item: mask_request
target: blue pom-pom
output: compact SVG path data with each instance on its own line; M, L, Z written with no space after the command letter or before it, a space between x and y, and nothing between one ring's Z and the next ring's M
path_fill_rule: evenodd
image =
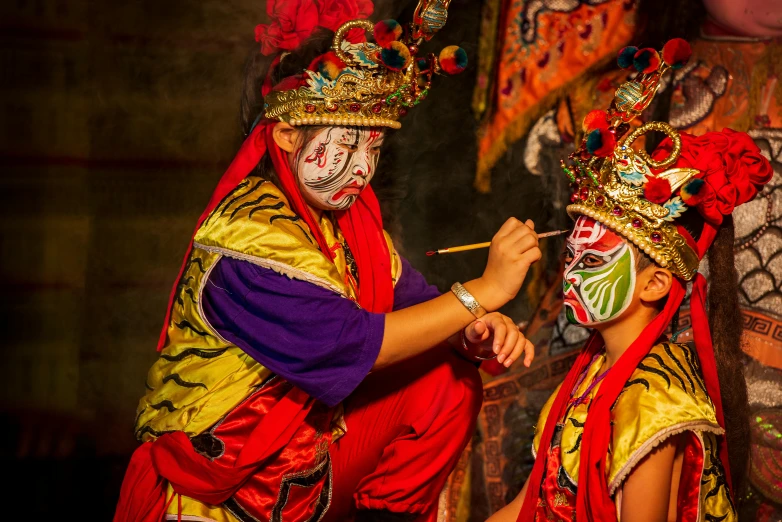
M380 54L380 59L387 68L394 70L400 70L405 68L411 58L406 46L405 46L399 42L392 42L392 46L388 48L383 49ZM393 44L400 44L398 46Z
M602 147L603 143L602 133L601 135L600 129L595 129L587 135L586 145L587 151L591 154L598 150Z
M634 57L638 50L638 48L634 46L628 46L620 50L617 58L617 62L620 68L625 69L633 66Z
M686 186L686 190L688 194L693 195L697 195L705 184L704 180L699 178L695 178L690 181Z

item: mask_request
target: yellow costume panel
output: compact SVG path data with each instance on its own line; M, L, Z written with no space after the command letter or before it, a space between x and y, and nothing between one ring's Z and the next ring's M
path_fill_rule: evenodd
M720 520L728 522L738 520L725 483L724 469L718 458L717 436L724 434L717 421L713 404L705 389L696 352L691 346L684 344L662 343L655 346L639 365L612 408L613 415L611 443L607 457L607 477L610 494L615 495L636 465L657 446L671 436L690 431L698 438L702 452L702 459L699 520ZM573 486L578 486L580 453L583 428L588 416L589 404L599 388L599 384L591 390L586 401L568 409L561 424L561 437L558 441L561 449L561 470ZM604 353L594 359L573 395L578 397L585 393L600 371L605 359ZM538 420L532 451L538 455L540 440L551 407L559 389L558 387L545 405Z

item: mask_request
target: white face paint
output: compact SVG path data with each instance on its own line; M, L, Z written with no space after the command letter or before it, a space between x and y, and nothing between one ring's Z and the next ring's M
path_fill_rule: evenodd
M309 205L322 210L345 210L352 205L374 176L385 131L378 128L330 126L325 127L303 144L296 154L297 166L297 179L303 195Z
M608 321L620 316L630 305L634 293L636 273L634 251L622 237L590 217L580 216L576 222L573 230L566 240L566 245L563 294L567 317L570 322L588 326Z

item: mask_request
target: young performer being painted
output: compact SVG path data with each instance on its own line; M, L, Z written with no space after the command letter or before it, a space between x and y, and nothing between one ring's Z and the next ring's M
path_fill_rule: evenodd
M576 221L565 247L564 302L570 321L595 330L565 380L545 405L540 417L533 446L537 454L532 474L516 499L490 519L494 521L605 521L640 522L737 520L735 502L746 472L748 439L747 399L740 361L740 320L734 263L732 209L754 198L772 176L771 166L748 135L727 129L697 137L677 132L666 123L650 122L629 133L629 122L650 103L665 70L682 66L689 56L689 46L683 40L672 40L659 55L654 49L622 50L619 64L637 67L639 75L619 88L610 110L590 112L584 123L586 138L565 169L575 188L567 211ZM694 344L676 344L677 314L690 281L692 285L691 301ZM635 142L652 130L668 135L651 157ZM700 262L708 252L712 284L706 316L706 279L698 272ZM665 331L672 323L674 338L665 339Z
M439 56L416 57L417 44L432 37L446 19L440 2L421 1L414 22L404 29L393 20L374 24L350 18L370 15L372 3L268 1L271 24L256 29L263 53L250 64L245 106L249 134L200 219L173 295L159 347L160 357L149 372L134 427L142 445L135 452L125 477L115 521L174 519L228 521L265 520L433 520L441 490L473 431L483 391L474 360L494 355L506 366L523 356L528 366L534 351L509 318L493 312L516 296L529 266L541 256L532 224L510 219L495 236L484 275L441 295L397 253L382 227L378 203L370 186L387 128L400 128L399 118L426 96L434 72L463 69L465 51L451 47ZM304 40L318 25L334 32ZM442 343L450 339L456 350Z

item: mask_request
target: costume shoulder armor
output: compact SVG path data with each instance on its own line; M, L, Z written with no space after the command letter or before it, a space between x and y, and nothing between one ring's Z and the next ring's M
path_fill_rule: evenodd
M389 233L385 230L383 231L391 259L391 273L394 287L396 285L402 276L402 264L401 259L395 248L393 241Z
M714 406L706 391L697 355L693 347L685 344L662 343L655 346L637 367L618 398L612 410L612 448L607 461L609 490L612 495L636 465L658 445L669 437L686 431L724 433L717 421Z
M194 236L194 246L205 250L240 259L268 268L292 278L306 281L331 290L343 296L349 296L347 285L337 268L319 249L316 241L304 220L292 211L284 194L273 183L259 179L246 178L219 203Z
M536 457L539 450L539 446L549 413L555 399L562 385L559 384L544 405L539 416L537 424L535 426L535 430L532 448L533 457Z

